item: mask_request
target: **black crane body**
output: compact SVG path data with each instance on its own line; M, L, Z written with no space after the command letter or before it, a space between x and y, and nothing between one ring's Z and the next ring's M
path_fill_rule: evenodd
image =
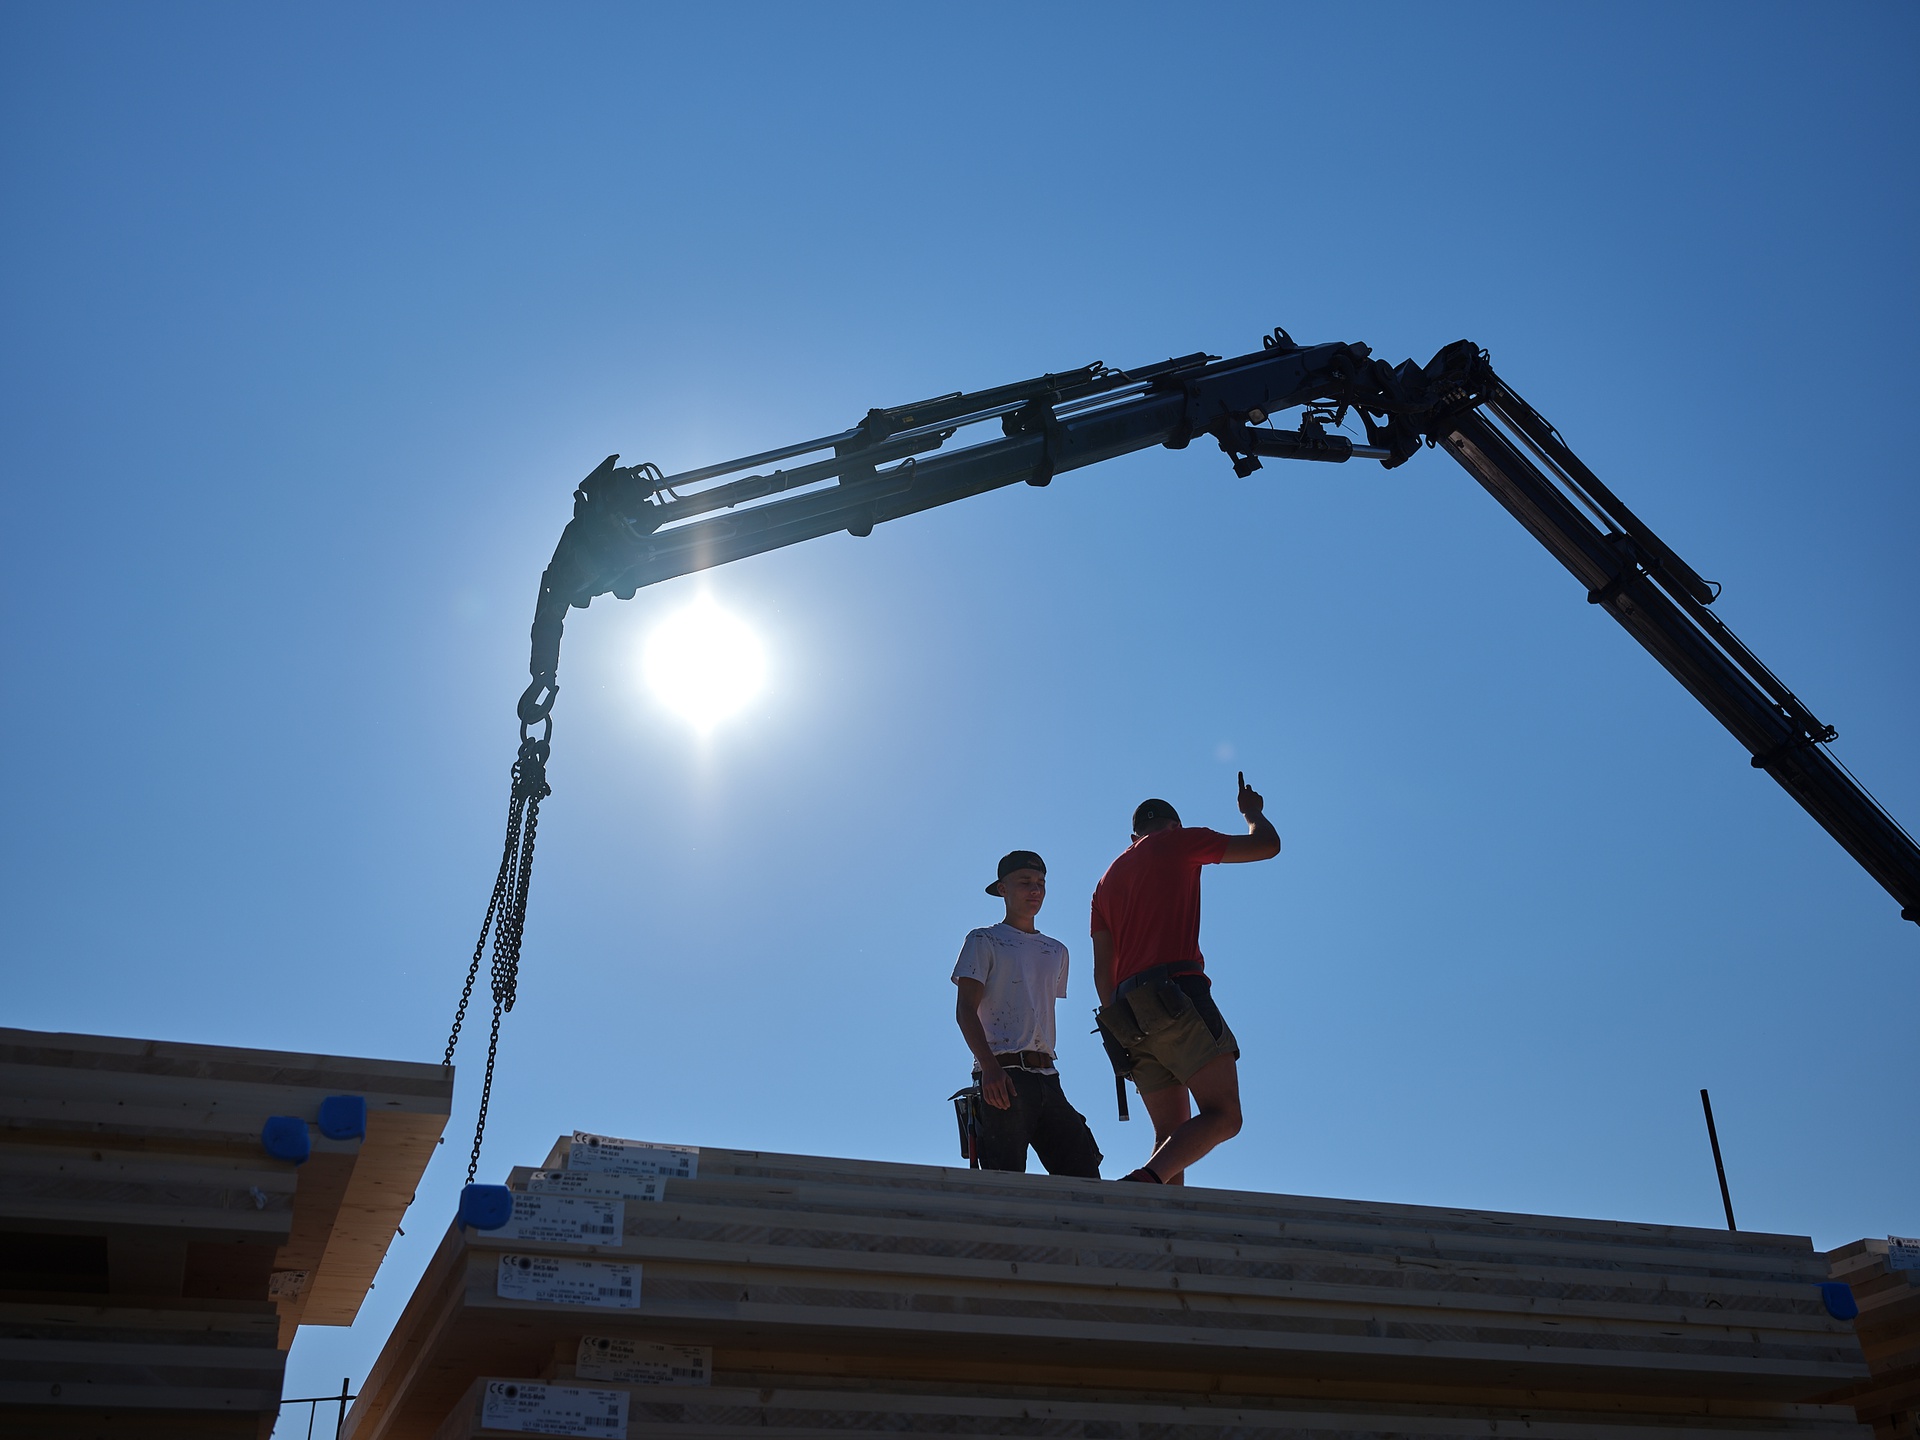
M467 982L468 995L493 925L494 1030L513 999L538 805L543 795L565 613L609 592L622 599L664 580L838 531L868 536L876 525L1012 484L1047 485L1059 474L1146 449L1212 439L1245 477L1266 457L1339 463L1368 458L1391 470L1429 444L1446 451L1567 568L1587 595L1659 661L1750 753L1752 767L1765 771L1891 894L1905 919L1920 922L1920 846L1824 748L1836 736L1739 641L1710 608L1719 595L1579 460L1556 431L1498 377L1482 349L1464 340L1445 347L1425 366L1376 360L1365 344L1298 345L1277 329L1255 353L1224 359L1200 353L1122 372L1100 365L871 412L840 433L667 477L651 464L621 467L611 455L576 488L574 512L542 577L532 629L531 682L518 703L521 734L503 863ZM954 450L941 449L963 426L999 420L1000 437ZM1365 428L1364 445L1336 431L1351 416ZM1272 419L1298 410L1295 429L1274 428ZM764 468L811 454L823 457L784 470ZM493 1071L490 1051L481 1122Z

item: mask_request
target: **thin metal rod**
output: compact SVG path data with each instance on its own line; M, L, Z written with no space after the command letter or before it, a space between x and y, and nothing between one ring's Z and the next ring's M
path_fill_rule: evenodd
M1108 391L1055 406L1056 416L1065 416L1082 412L1145 392L1149 387L1150 381L1139 381Z
M838 445L860 436L859 426L835 434L665 477L660 488L677 487ZM892 442L958 429L1018 411L1030 403L1032 396L1023 395L1013 401L946 418L886 437ZM1089 383L1095 391L1055 407L1058 414L1067 415L1146 391L1151 380L1126 380L1114 375L1108 383L1098 380ZM1181 366L1179 361L1147 368L1156 374ZM964 395L937 398L937 400L964 399ZM1205 357L1188 357L1188 362Z
M1012 402L890 434L869 452L858 452L800 467L790 472L777 471L771 476L752 476L663 504L673 513L661 526L720 508L733 508L740 500L755 499L831 478L842 470L901 457L910 443L933 436L937 445L962 428L1023 410L1032 402L1024 398ZM1114 391L1055 407L1055 415L1064 416L1146 391L1149 383L1142 381ZM710 470L671 477L661 485L663 489L710 476ZM1385 458L1391 453L1384 449L1367 452L1372 458ZM740 468L749 462L728 462L727 469ZM837 442L858 432L850 431L833 439ZM767 457L750 457L754 463Z
M1707 1089L1702 1088L1700 1094L1728 1227L1729 1231L1737 1231L1717 1133Z
M1483 405L1483 413L1492 412L1509 438L1516 440L1533 455L1550 477L1575 495L1608 533L1624 533L1610 513L1597 501L1511 416L1501 409L1497 397Z
M660 488L683 486L732 472L831 447L854 438L861 432L854 428L831 435L680 473L665 478Z
M340 1440L344 1429L344 1420L347 1409L347 1402L351 1397L349 1393L349 1377L343 1377L342 1386L339 1398L339 1411L336 1426L336 1440Z

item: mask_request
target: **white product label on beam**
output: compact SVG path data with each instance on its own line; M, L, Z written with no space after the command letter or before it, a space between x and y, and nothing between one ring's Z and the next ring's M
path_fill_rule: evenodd
M1908 1237L1888 1236L1888 1266L1889 1270L1920 1271L1920 1237Z
M622 1239L624 1216L624 1201L562 1195L515 1193L511 1217L501 1228L485 1233L492 1237L530 1241L618 1246Z
M639 1307L641 1267L637 1264L568 1259L554 1255L501 1254L495 1291L502 1299L627 1309Z
M627 1338L584 1336L579 1343L576 1360L576 1373L579 1378L640 1384L702 1386L712 1383L712 1347L692 1347L655 1344Z
M550 1436L583 1437L614 1437L621 1440L627 1435L627 1395L625 1391L589 1389L524 1381L490 1380L484 1386L480 1420L484 1429Z
M698 1148L655 1144L574 1131L566 1166L567 1170L619 1175L655 1176L691 1180L697 1176Z
M663 1198L665 1181L660 1176L605 1175L587 1171L565 1170L541 1170L530 1173L526 1186L527 1192L627 1199L657 1203Z

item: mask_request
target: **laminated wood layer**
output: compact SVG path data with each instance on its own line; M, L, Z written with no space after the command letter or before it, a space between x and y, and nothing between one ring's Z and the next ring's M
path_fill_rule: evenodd
M1103 1400L1064 1395L1007 1397L916 1392L852 1392L803 1389L641 1387L578 1381L592 1389L624 1391L627 1397L627 1440L666 1440L697 1436L714 1440L814 1440L878 1430L896 1434L997 1437L1045 1436L1058 1440L1291 1440L1392 1435L1398 1440L1450 1440L1507 1435L1546 1440L1665 1440L1669 1437L1819 1437L1823 1440L1864 1440L1865 1433L1844 1409L1760 1422L1730 1416L1675 1424L1670 1417L1618 1414L1603 1417L1531 1407L1511 1408L1344 1404L1310 1401L1248 1405L1231 1401L1183 1405L1138 1398ZM432 1435L432 1440L484 1440L527 1432L485 1428L481 1401L488 1377L480 1377Z
M129 1148L102 1141L82 1145L0 1142L0 1214L8 1223L24 1219L188 1228L214 1232L237 1231L283 1239L290 1230L299 1175L294 1166L273 1160L261 1151L256 1136L251 1152L181 1153L144 1147Z
M452 1080L448 1074L438 1111L369 1110L366 1143L358 1154L326 1228L326 1243L298 1321L302 1324L351 1325L371 1285L438 1143L447 1120Z
M172 1305L86 1305L0 1301L0 1434L80 1435L97 1426L100 1434L253 1434L260 1416L270 1416L279 1401L286 1355L277 1344L277 1318L264 1302L238 1308L211 1302L178 1302Z
M1195 1368L1283 1368L1305 1373L1490 1373L1521 1383L1614 1385L1792 1396L1857 1375L1852 1346L1729 1326L1633 1324L1444 1311L1408 1298L1220 1294L1190 1283L1147 1292L1124 1273L1119 1279L1081 1278L1072 1290L1050 1275L955 1277L926 1266L796 1270L759 1256L732 1262L710 1257L659 1259L660 1246L596 1250L603 1258L638 1259L643 1264L643 1312L651 1326L674 1327L696 1344L764 1343L785 1336L811 1333L864 1352L929 1351L964 1345L1010 1356L1036 1348L1066 1359L1118 1353L1142 1359L1176 1348ZM466 1306L473 1310L545 1311L551 1307L497 1297L498 1256L506 1252L567 1254L570 1246L476 1241L466 1259Z
M1913 1440L1920 1432L1920 1271L1889 1269L1885 1240L1861 1240L1829 1253L1832 1278L1849 1284L1860 1312L1854 1323L1871 1374L1868 1378L1833 1392L1833 1398L1846 1400L1882 1440Z
M444 1128L451 1101L452 1073L436 1065L0 1028L0 1227L88 1232L88 1226L171 1228L268 1241L279 1247L272 1268L289 1275L280 1307L286 1344L299 1323L351 1324ZM357 1094L368 1104L365 1139L332 1140L310 1129L311 1158L301 1167L272 1159L260 1148L261 1129L270 1115L289 1115L313 1123L322 1099Z
M1098 1182L707 1150L696 1181L669 1180L662 1203L628 1203L622 1245L585 1248L470 1234L474 1250L588 1253L642 1263L647 1316L702 1328L700 1343L756 1342L776 1329L815 1329L864 1348L1002 1342L1094 1350L1134 1346L1191 1348L1198 1366L1258 1364L1341 1370L1479 1367L1539 1383L1580 1384L1589 1370L1608 1384L1787 1395L1811 1393L1862 1373L1850 1327L1827 1316L1817 1287L1827 1268L1806 1239L1202 1190L1166 1191ZM520 1303L496 1300L484 1263L470 1277L470 1306Z
M439 1066L0 1028L0 1434L255 1434L270 1426L280 1394L285 1351L299 1322L349 1324L369 1287L447 1119L453 1075ZM321 1103L332 1096L360 1096L368 1106L365 1138L328 1139L316 1130ZM300 1166L267 1155L260 1136L271 1116L291 1116L307 1124L312 1155Z
M1223 1395L1255 1404L1271 1399L1388 1403L1430 1408L1514 1407L1517 1393L1511 1388L1290 1376L1181 1371L1145 1366L1061 1366L1031 1361L853 1356L823 1352L722 1349L713 1351L714 1383L744 1389L872 1390L1043 1399L1070 1396L1091 1400L1185 1404L1218 1403ZM1527 1405L1548 1411L1663 1416L1676 1424L1698 1417L1752 1421L1846 1419L1851 1410L1823 1403L1530 1388L1524 1392ZM540 1377L558 1383L592 1386L600 1382L577 1376L578 1338L570 1337L556 1345Z
M760 1388L972 1386L1003 1398L1016 1385L1049 1404L1127 1391L1126 1404L1189 1403L1194 1395L1349 1406L1394 1402L1433 1415L1538 1408L1550 1393L1569 1416L1614 1416L1696 1432L1740 1423L1757 1433L1848 1433L1850 1412L1797 1406L1866 1374L1851 1328L1827 1316L1817 1287L1828 1265L1799 1237L1104 1182L704 1149L695 1180L667 1180L661 1202L627 1201L618 1245L538 1243L486 1232L450 1230L368 1380L348 1426L357 1440L427 1440L479 1375L550 1377L570 1372L562 1357L585 1334L714 1347L716 1384ZM640 1308L621 1310L501 1299L497 1287L501 1256L513 1252L639 1264ZM733 1421L673 1421L690 1434L729 1433ZM544 1168L565 1166L564 1140Z
M1678 1256L1670 1251L1534 1239L1437 1237L1412 1230L1301 1224L1264 1217L1169 1214L1147 1198L1132 1208L1115 1202L1092 1208L1045 1196L988 1199L961 1193L909 1205L844 1187L806 1184L776 1186L703 1180L671 1182L664 1203L629 1205L623 1250L696 1255L717 1244L754 1263L899 1270L925 1266L941 1272L1054 1278L1065 1283L1125 1283L1254 1294L1263 1280L1289 1283L1297 1293L1349 1299L1421 1292L1441 1307L1594 1315L1686 1323L1705 1321L1797 1330L1821 1312L1818 1269L1789 1254Z
M669 1197L696 1196L687 1186L726 1181L715 1197L789 1194L805 1207L836 1202L918 1214L932 1213L944 1195L971 1219L1017 1228L1062 1225L1102 1213L1150 1214L1185 1238L1210 1233L1286 1238L1290 1246L1354 1254L1372 1249L1396 1257L1539 1264L1548 1266L1656 1269L1661 1274L1819 1283L1827 1278L1828 1264L1805 1237L1181 1187L1160 1189L1046 1176L998 1174L953 1168L723 1150L702 1150L697 1181L668 1181ZM544 1168L564 1168L570 1143L562 1139L551 1152Z
M0 1406L0 1440L269 1440L273 1429L273 1416L247 1413L148 1411L120 1408L71 1408Z

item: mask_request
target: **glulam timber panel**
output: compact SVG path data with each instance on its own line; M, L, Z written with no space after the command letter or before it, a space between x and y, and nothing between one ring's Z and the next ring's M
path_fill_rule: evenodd
M0 1030L0 1435L265 1435L281 1394L286 1349L299 1323L348 1323L357 1310L445 1124L452 1073L433 1065L82 1035ZM320 1107L335 1096L365 1101L364 1135L320 1132ZM307 1139L304 1163L267 1153L262 1134L269 1117L287 1117Z
M1020 1175L755 1152L701 1150L695 1177L665 1179L655 1200L625 1199L618 1231L589 1244L519 1238L515 1230L450 1229L348 1419L358 1440L488 1434L474 1398L481 1378L590 1386L564 1359L587 1336L711 1348L717 1409L682 1394L629 1434L727 1434L736 1425L798 1434L874 1427L990 1434L1010 1390L1051 1407L1098 1403L1140 1408L1244 1401L1262 1413L1220 1433L1446 1433L1469 1412L1521 1419L1552 1399L1557 1435L1604 1423L1604 1433L1858 1433L1851 1411L1816 1399L1867 1374L1853 1328L1828 1314L1819 1288L1829 1266L1804 1237ZM638 1300L566 1305L502 1285L503 1267L539 1262L637 1268ZM833 1389L920 1390L968 1402L938 1422L930 1411L774 1407L738 1396ZM1114 1417L1056 1410L1057 1433L1099 1439ZM509 1177L517 1196L552 1190L524 1167ZM1162 1423L1203 1440L1210 1422L1190 1415ZM566 1170L571 1146L563 1139L540 1169Z

